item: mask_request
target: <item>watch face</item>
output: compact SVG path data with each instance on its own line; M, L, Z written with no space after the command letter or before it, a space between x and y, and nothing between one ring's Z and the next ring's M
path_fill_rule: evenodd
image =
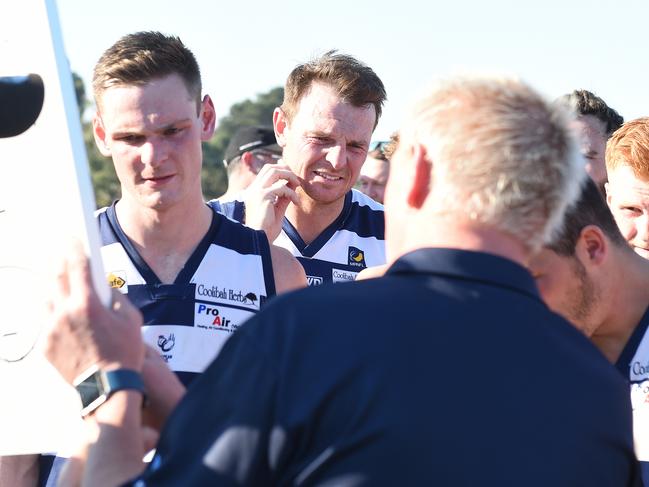
M99 373L94 373L75 386L80 395L82 403L82 407L86 408L103 395L103 388L100 379Z

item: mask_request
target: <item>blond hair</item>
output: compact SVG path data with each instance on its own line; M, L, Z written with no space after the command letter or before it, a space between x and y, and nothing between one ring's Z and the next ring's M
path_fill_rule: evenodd
M633 171L635 175L643 179L649 179L649 117L644 117L633 120L623 124L617 131L615 131L608 141L605 155L607 171L612 171L622 166L629 166Z
M162 78L172 74L177 74L182 78L190 96L197 100L197 110L200 106L202 85L199 66L193 54L182 42L178 37L165 35L159 32L152 31L132 33L124 36L104 52L94 68L92 86L97 107L101 109L101 97L104 91L112 86L123 85L142 85L154 79Z
M457 78L440 83L417 105L400 133L401 141L409 140L422 144L433 165L432 197L436 211L462 215L516 237L530 250L536 250L552 236L561 223L566 206L577 198L582 181L586 178L585 164L568 125L568 116L564 108L551 105L525 84L515 79L489 78Z
M295 67L286 80L284 92L284 98L281 108L290 122L295 115L300 101L309 91L312 85L317 82L322 83L333 88L340 98L356 107L373 106L376 113L375 128L382 113L382 106L386 99L386 93L383 83L372 69L351 56L329 51L320 57Z

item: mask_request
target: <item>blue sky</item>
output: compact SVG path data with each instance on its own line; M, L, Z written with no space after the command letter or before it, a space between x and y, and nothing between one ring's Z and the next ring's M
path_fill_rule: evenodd
M282 84L289 71L298 63L333 48L354 55L374 68L386 85L388 98L383 117L375 133L375 139L385 138L398 127L404 109L436 77L469 72L518 75L551 98L577 88L586 88L597 93L628 120L649 114L649 64L646 59L646 21L649 17L649 2L642 0L615 2L608 0L548 0L533 2L507 0L475 1L464 0L423 2L419 0L378 1L329 0L320 3L303 0L222 2L210 0L113 0L109 2L69 0L57 0L64 40L71 66L89 84L93 65L102 52L123 34L139 30L158 30L179 35L196 55L203 73L204 91L213 97L219 116L226 115L231 104Z

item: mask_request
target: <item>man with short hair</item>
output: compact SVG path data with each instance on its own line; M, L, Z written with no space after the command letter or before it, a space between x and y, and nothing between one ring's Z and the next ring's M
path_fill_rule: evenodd
M640 118L626 123L614 133L608 143L606 151L606 163L609 181L606 187L607 202L613 214L622 234L635 251L644 258L649 258L649 118Z
M228 177L228 187L226 192L218 198L219 202L233 201L242 198L242 191L248 187L265 164L276 164L281 157L281 148L277 144L272 127L252 126L246 126L238 129L231 138L224 155L224 164L226 168Z
M516 80L460 79L441 84L416 105L403 128L387 192L387 250L391 266L385 277L346 284L307 289L279 297L237 331L214 362L187 393L162 432L155 457L144 473L138 455L141 391L125 388L111 395L89 420L112 425L97 436L85 464L85 476L119 483L137 475L130 485L434 485L619 486L638 485L639 473L633 451L630 409L625 382L585 337L541 302L534 280L523 265L561 223L564 208L575 199L586 173L564 116L527 86ZM75 257L60 278L58 299L51 303L56 322L47 340L47 355L68 382L90 365L109 363L118 370L140 371L143 351L133 342L127 350L116 346L117 336L128 333L135 341L138 321L127 303L112 310L102 309L86 275L86 260ZM305 172L307 189L322 199L337 187L319 183L329 174L318 164L314 173ZM69 358L69 348L79 352L74 362Z
M264 166L246 193L246 201L222 205L225 214L252 227L265 230L270 240L291 252L304 267L310 285L353 280L361 269L385 263L383 207L353 188L367 154L372 133L378 122L386 96L383 83L372 69L352 57L331 51L310 62L298 65L290 74L286 82L282 106L274 109L273 122L277 140L283 151L282 164Z
M102 256L113 287L128 295L145 314L145 335L151 345L159 348L158 336L174 336L183 346L173 352L160 349L170 365L191 373L199 372L213 357L227 336L260 308L266 298L301 284L303 276L294 259L285 250L268 245L264 235L228 221L205 205L201 189L202 142L212 137L215 121L213 105L209 95L201 96L201 83L198 65L193 55L179 39L154 32L141 32L123 37L104 53L95 67L93 86L97 107L93 125L97 146L104 156L112 158L122 191L121 199L108 208L99 211L98 217L104 245Z
M561 97L560 101L570 106L575 113L577 119L572 123L580 138L582 153L587 160L586 169L588 173L604 194L604 185L607 180L605 157L606 144L607 140L623 123L623 118L615 110L611 108L599 97L587 90L575 90Z
M357 185L358 184L360 191L379 203L383 204L384 200L384 193L389 174L389 161L383 152L381 147L377 147L368 153L368 155L361 169ZM385 141L379 144L387 144Z
M632 405L634 410L634 430L636 453L641 461L645 483L649 480L649 409L646 404L649 400L649 332L649 263L631 250L619 230L607 205L594 183L589 181L576 204L567 212L562 229L530 263L530 269L537 281L542 296L551 309L562 315L588 336L610 362L614 363L630 384Z
M161 356L185 387L210 363L233 332L262 307L267 299L280 292L307 284L302 269L286 250L270 245L264 233L247 228L216 213L205 203L201 188L202 143L212 137L216 119L211 97L202 94L199 66L193 54L178 38L155 32L139 32L124 36L103 53L94 69L93 88L97 109L93 122L95 140L101 153L112 159L121 187L121 198L111 205L96 212L103 244L102 259L110 285L128 297L144 314L142 333L145 342ZM169 402L173 406L183 392L183 387L171 377L164 382L171 391Z

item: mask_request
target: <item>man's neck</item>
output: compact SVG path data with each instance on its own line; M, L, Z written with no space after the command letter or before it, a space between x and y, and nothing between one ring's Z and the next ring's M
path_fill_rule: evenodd
M344 208L345 196L331 203L326 204L314 201L308 196L302 192L298 192L298 197L300 201L300 205L290 203L286 211L286 216L297 231L301 238L307 245L311 243L330 225L338 218Z
M406 253L422 248L449 248L488 253L509 259L525 267L529 256L529 250L520 240L515 237L491 227L450 215L422 215L423 218L415 217L407 226L396 247L388 247L388 260L390 264Z
M606 285L603 289L601 299L609 304L605 311L603 320L591 337L592 341L602 352L610 362L615 363L618 359L646 311L649 304L649 262L630 250L613 248L616 258L611 260L611 268L606 273Z
M179 205L161 210L138 206L125 199L119 201L116 206L117 217L121 227L140 255L163 283L172 283L208 230L212 220L212 211L203 203L202 198L190 204Z

